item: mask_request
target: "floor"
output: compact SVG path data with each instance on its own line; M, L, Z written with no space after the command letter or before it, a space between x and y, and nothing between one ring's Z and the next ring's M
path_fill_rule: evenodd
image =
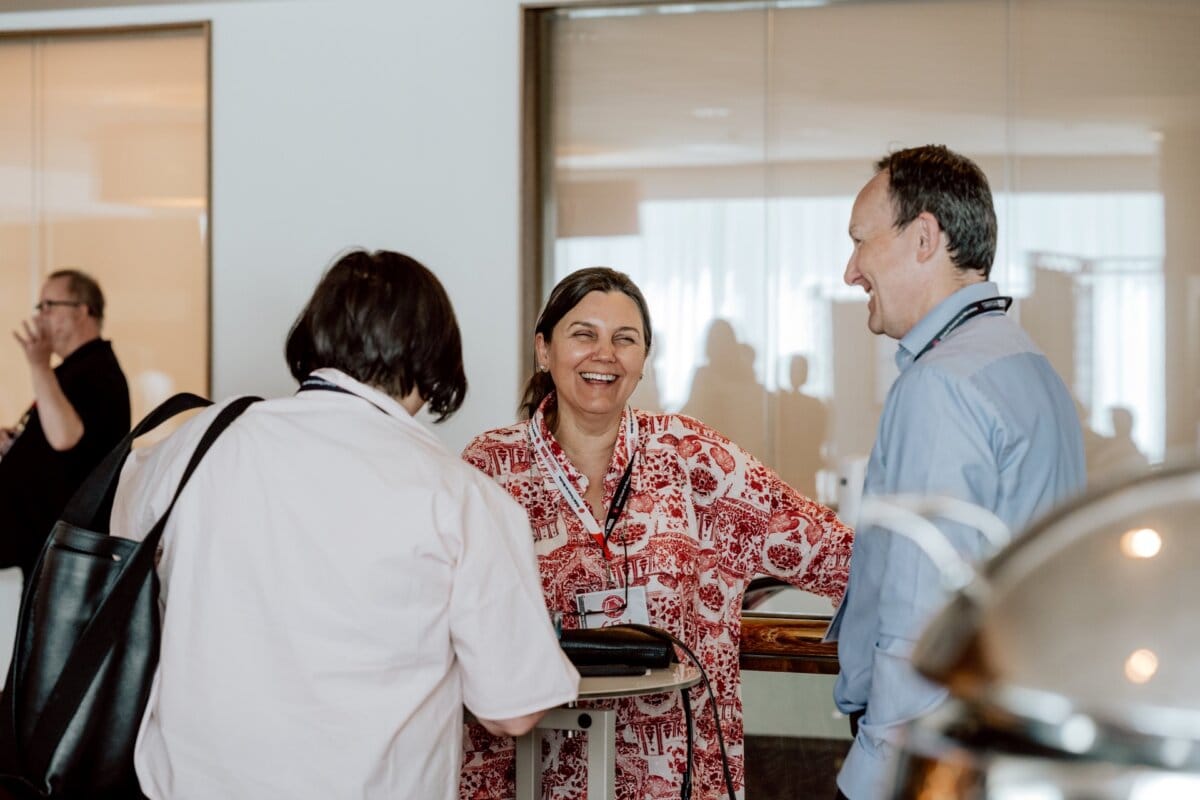
M851 743L849 739L826 739L777 736L746 736L745 743L747 769L746 782L746 800L833 800L836 792L836 776Z
M774 736L746 736L745 744L748 769L746 791L746 800L833 800L836 791L835 778L849 745L849 740L805 738ZM9 793L0 785L0 800L25 800L25 798Z

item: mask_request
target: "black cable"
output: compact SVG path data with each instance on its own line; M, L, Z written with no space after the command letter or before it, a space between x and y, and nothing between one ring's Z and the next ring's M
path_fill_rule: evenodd
M681 800L690 800L692 792L692 774L694 754L694 741L693 718L688 687L683 687L680 691L685 720L686 740L686 763L681 785Z
M680 695L685 719L686 749L685 769L681 780L681 800L691 800L693 780L694 746L694 723L688 687L680 688ZM622 542L624 553L624 567L623 572L627 597L629 577L628 546L628 536L622 535ZM678 641L667 632L650 626L633 626L651 630L660 638L666 638L674 642ZM695 657L680 642L680 645L695 662ZM697 661L697 665L703 674L703 668Z
M630 627L660 638L665 638L682 649L700 671L702 680L711 702L717 737L721 758L723 776L728 794L729 800L736 800L736 794L734 789L721 727L715 694L712 688L707 674L701 662L686 644L670 633L661 629L635 623L627 623Z

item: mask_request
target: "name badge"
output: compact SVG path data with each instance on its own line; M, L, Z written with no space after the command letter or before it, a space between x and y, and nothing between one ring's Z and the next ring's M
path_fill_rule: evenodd
M599 628L628 623L649 625L648 610L645 586L628 587L628 598L626 602L626 590L622 588L591 592L577 595L576 600L581 628Z

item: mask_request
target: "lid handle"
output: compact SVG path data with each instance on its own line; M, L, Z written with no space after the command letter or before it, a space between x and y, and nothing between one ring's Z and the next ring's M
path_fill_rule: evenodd
M859 511L857 528L873 525L893 531L913 541L931 560L941 573L944 586L951 591L960 591L979 599L988 594L989 586L978 570L955 548L951 540L932 522L930 518L942 518L974 528L987 540L989 551L998 551L1011 540L1012 534L1006 524L991 512L972 503L951 497L903 494L866 497Z

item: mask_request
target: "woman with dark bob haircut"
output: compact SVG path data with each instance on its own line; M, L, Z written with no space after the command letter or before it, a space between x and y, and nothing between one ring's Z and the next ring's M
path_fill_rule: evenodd
M468 387L462 363L460 334L452 307L439 281L427 268L406 255L389 251L355 251L346 254L330 268L293 326L286 344L286 358L293 377L301 382L317 368L335 368L362 383L374 386L395 398L408 398L415 390L442 422L460 407Z
M443 420L459 408L466 388L458 329L449 299L436 277L418 262L399 253L354 251L343 256L325 274L291 330L286 347L288 365L301 386L296 395L256 402L219 438L200 464L168 519L158 570L164 601L160 661L134 754L141 789L148 798L381 797L453 800L459 776L463 706L496 736L526 733L548 708L574 700L579 676L560 650L544 604L526 514L497 485L463 462L412 416L427 402ZM147 532L167 507L187 460L221 405L195 417L159 444L133 452L122 474L112 516L114 531Z
M714 687L728 769L722 763L718 729L700 685L690 691L695 723L694 799L705 800L741 795L744 780L743 735L738 657L742 594L756 575L776 576L808 591L841 600L848 576L852 534L832 511L800 495L745 450L697 420L679 414L655 414L628 407L628 401L643 373L652 342L650 315L642 292L624 273L600 267L575 271L553 288L532 336L537 362L521 405L526 421L480 435L466 448L463 458L489 475L525 508L531 524L546 604L569 627L592 627L619 622L647 623L672 633L698 655ZM680 797L687 750L686 717L678 693L606 701L603 705L617 710L616 797L671 800ZM513 797L513 743L471 726L460 789L461 799ZM547 732L550 747L543 764L543 783L558 800L584 798L586 775L581 739Z

